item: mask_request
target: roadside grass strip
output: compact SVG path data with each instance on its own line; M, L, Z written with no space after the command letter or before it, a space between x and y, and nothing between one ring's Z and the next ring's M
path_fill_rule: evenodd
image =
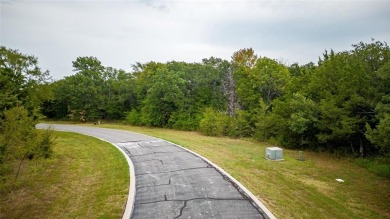
M1 191L0 206L0 218L117 218L121 218L124 211L129 189L129 171L127 161L121 152L110 144L91 137L73 133L61 132L54 132L57 137L52 158L45 160L34 161L34 160L26 162L22 169L16 186L5 191Z
M216 164L236 179L252 192L277 218L385 218L390 218L390 209L388 205L390 198L390 180L376 175L355 163L354 159L337 157L326 153L318 153L305 151L305 161L298 161L299 151L284 149L284 161L276 162L265 159L265 149L270 144L257 142L251 139L235 139L224 137L211 137L202 135L197 132L179 131L178 130L129 126L116 124L105 124L98 127L120 129L140 133L164 139L187 148L201 155ZM342 178L343 184L335 180Z

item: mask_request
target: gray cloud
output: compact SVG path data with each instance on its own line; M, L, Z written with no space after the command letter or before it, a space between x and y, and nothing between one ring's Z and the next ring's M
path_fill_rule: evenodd
M164 62L173 60L195 62L207 57L214 56L229 59L234 52L243 48L253 47L259 55L278 58L302 64L312 61L316 61L325 49L349 50L351 44L361 41L369 41L371 37L388 42L390 38L390 31L387 27L390 20L390 1L159 1L155 0L137 1L0 1L0 38L1 44L38 57L41 66L50 70L53 76L58 79L66 75L72 74L71 62L79 56L96 56L104 65L130 70L130 66L137 61L146 62L151 60Z

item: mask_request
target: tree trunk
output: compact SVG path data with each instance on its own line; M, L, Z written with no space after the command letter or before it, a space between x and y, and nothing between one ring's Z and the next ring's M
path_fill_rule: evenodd
M230 68L229 68L224 80L223 87L224 92L227 97L229 102L228 105L229 114L231 117L235 115L235 111L237 104L237 100L235 90L235 82L233 74L233 70Z
M16 182L21 169L22 164L25 158L22 158L19 164L17 174L16 172L15 181Z

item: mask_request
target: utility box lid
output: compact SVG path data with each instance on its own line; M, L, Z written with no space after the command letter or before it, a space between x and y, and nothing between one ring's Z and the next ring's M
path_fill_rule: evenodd
M265 153L266 158L274 161L281 160L283 160L283 149L278 147L267 147Z

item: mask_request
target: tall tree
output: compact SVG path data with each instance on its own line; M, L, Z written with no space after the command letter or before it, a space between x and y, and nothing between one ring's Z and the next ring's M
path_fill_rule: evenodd
M180 74L170 71L165 68L159 68L153 76L152 78L153 82L147 92L146 97L143 102L142 115L144 120L147 125L163 127L167 125L170 118L173 113L179 109L182 104L184 94L183 93L183 88L185 81L178 75Z
M243 111L241 114L245 119L251 128L251 134L255 133L256 125L259 119L260 111L264 110L271 105L271 102L278 97L284 94L286 86L289 82L290 76L288 69L284 65L280 64L276 61L266 57L262 57L255 60L256 56L251 49L247 50L241 50L232 57L239 60L232 60L234 69L234 76L236 80L236 91L240 107ZM244 60L251 60L249 61L242 61Z
M50 78L48 72L42 72L38 65L38 60L34 57L20 53L16 50L9 49L2 46L0 48L0 152L0 187L4 188L3 183L7 181L6 175L13 172L14 169L9 167L16 162L19 162L15 177L16 180L24 160L36 157L49 157L51 153L52 139L51 132L46 132L43 136L34 128L41 115L40 110L41 102L51 97L51 93L48 89L47 83Z
M55 100L45 103L45 112L47 116L57 118L63 118L67 116L73 119L89 120L110 119L119 119L123 117L127 111L135 107L136 103L134 78L130 73L110 67L104 67L100 61L94 57L78 57L73 63L75 74L67 77L52 84L52 88L55 95Z
M258 123L258 128L263 131L270 137L277 137L283 145L291 147L307 147L316 148L320 147L330 151L346 152L351 151L362 156L378 153L378 146L387 151L389 142L378 140L389 132L386 126L388 122L387 116L387 98L389 94L389 80L386 80L389 67L390 50L386 43L373 42L368 44L362 43L355 45L353 50L338 52L325 52L324 58L320 60L318 68L310 65L302 66L291 66L290 71L292 78L291 83L287 88L285 95L273 102L272 112L268 113L262 121Z
M50 79L50 76L48 71L43 72L38 65L38 60L36 57L22 54L16 50L9 49L2 46L0 48L0 100L0 117L3 113L6 110L16 106L23 106L28 110L30 115L34 115L38 119L40 112L40 105L42 101L51 98L51 93L47 86Z

